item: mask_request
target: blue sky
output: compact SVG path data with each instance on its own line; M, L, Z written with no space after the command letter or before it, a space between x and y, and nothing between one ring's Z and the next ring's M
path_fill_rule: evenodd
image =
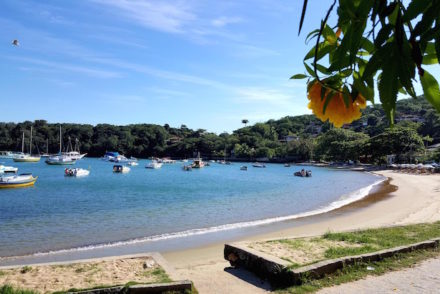
M291 75L303 71L302 60L309 47L303 42L307 32L317 27L330 2L326 0L310 1L303 33L298 37L297 33L302 1L276 0L211 1L203 0L100 0L56 1L2 0L0 6L0 89L1 121L15 121L45 119L50 122L103 123L119 124L144 123L169 124L176 127L185 124L192 128L203 128L213 132L231 131L241 126L241 119L246 118L252 123L285 116L311 113L307 109L305 82L288 80ZM20 47L11 46L12 39L19 39Z

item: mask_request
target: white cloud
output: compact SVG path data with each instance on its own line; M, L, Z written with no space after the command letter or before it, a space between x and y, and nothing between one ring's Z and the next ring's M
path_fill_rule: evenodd
M121 12L124 17L132 20L143 26L161 31L173 33L179 33L183 32L183 28L190 22L194 20L196 17L192 12L190 7L187 3L180 1L167 1L145 0L91 0L102 5L118 9L118 12Z
M64 63L54 62L34 58L16 57L7 57L7 58L27 63L34 64L45 67L49 69L53 69L61 71L67 71L74 72L87 75L91 77L98 78L115 78L123 76L118 72L100 69L95 68L91 67L81 66ZM27 67L22 67L23 70Z
M223 27L230 24L239 23L243 21L243 19L239 17L232 17L222 16L211 21L211 24L215 27Z

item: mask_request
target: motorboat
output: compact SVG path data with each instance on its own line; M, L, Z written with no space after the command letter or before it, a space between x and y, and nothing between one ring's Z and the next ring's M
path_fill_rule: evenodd
M17 167L8 166L0 165L0 174L13 173L17 173L18 169Z
M167 158L162 158L160 162L161 162L165 164L171 164L175 163L175 160L173 160L170 158L165 157Z
M114 165L113 168L113 172L116 173L128 173L130 171L130 167L122 165Z
M266 165L262 163L256 162L252 164L253 167L260 168L266 168Z
M116 152L106 152L102 159L106 161L120 163L125 163L129 161L130 160L123 155Z
M198 157L193 159L193 163L191 164L192 168L201 168L205 167L206 164L205 163L200 156L200 153L198 153Z
M10 159L15 158L13 157L17 155L13 152L9 151L0 151L0 158L6 159Z
M300 171L298 171L294 173L294 176L303 177L312 177L312 172L311 170L307 170L307 171L303 169Z
M152 169L160 169L163 165L163 163L161 162L156 161L152 161L152 162L146 165L145 168Z
M64 172L64 175L67 177L79 177L88 176L90 173L90 171L86 169L78 168L66 168Z
M133 160L129 160L129 161L125 163L129 166L137 166L140 164L138 162Z
M0 179L0 188L16 188L32 186L36 181L38 177L33 177L32 174L21 174L19 175L5 176L1 176Z
M185 165L181 168L185 171L192 171L192 166L190 165Z
M16 162L28 162L32 163L35 162L39 162L41 158L40 156L33 156L32 153L32 125L31 127L30 139L29 150L29 154L25 154L24 151L24 133L23 131L22 144L22 152L13 157L13 161Z
M241 165L240 170L245 171L247 171L248 167L247 169L247 166L242 166Z

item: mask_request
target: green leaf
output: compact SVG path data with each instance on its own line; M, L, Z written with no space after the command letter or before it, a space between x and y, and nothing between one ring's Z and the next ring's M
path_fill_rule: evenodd
M307 44L310 40L318 35L320 31L319 29L314 29L316 30L311 31L307 36L305 40L305 41Z
M396 65L393 60L393 56L391 56L383 63L383 68L378 85L379 94L382 105L390 121L393 126L394 122L395 102L396 103L399 86L398 79L398 69Z
M327 68L319 64L316 64L316 66L317 70L318 70L322 73L326 75L330 75L331 73Z
M327 107L329 103L338 93L334 91L332 91L328 94L323 106L323 114L325 114L326 110Z
M432 64L436 64L438 63L438 59L436 54L430 54L423 56L423 59L422 64L428 65Z
M311 67L304 62L304 65L307 71L311 76L316 77L315 73Z
M343 89L342 93L343 95L344 105L345 103L346 108L348 108L351 102L352 102L350 96L350 92L347 86L344 86Z
M435 48L437 56L439 59L439 64L440 62L440 37L439 35L436 39L435 37Z
M429 1L423 0L412 0L409 4L403 17L403 22L407 22L415 18L420 14L424 12L430 5Z
M423 75L420 76L420 79L424 93L425 98L429 101L432 106L439 112L440 112L440 90L439 85L437 81L430 73L425 70L423 74Z
M301 31L305 16L307 5L308 0L304 0L303 5L301 17L300 22L298 34L299 35Z
M392 26L389 24L388 24L383 27L382 27L377 36L374 42L374 44L376 47L380 47L387 39L389 39L391 31L392 31Z
M318 48L317 61L319 60L331 51L334 46L330 44L327 42L323 42L318 45ZM316 57L315 56L315 50L316 46L312 47L314 48L311 48L304 58L304 60L305 60Z
M330 44L335 44L337 41L337 37L334 31L327 25L325 25L323 29L323 30L322 34L326 41Z
M303 74L297 74L293 75L290 79L303 79L308 77L307 75Z

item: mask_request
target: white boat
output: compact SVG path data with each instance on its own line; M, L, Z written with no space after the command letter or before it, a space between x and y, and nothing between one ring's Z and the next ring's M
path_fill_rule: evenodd
M76 160L71 157L64 154L63 155L61 151L62 149L62 138L61 125L60 127L60 131L59 135L60 139L59 145L60 143L59 150L59 154L57 155L51 156L49 157L45 160L46 164L53 165L72 165L76 163Z
M125 163L129 161L130 160L123 155L122 155L117 152L106 152L104 156L103 155L102 160L112 162L121 163Z
M200 154L199 152L197 158L195 158L193 159L193 163L191 164L192 168L201 168L205 167L206 164L205 163L200 156Z
M162 162L152 161L152 162L146 165L145 168L152 169L160 169L163 165L163 163Z
M171 164L175 163L175 160L173 160L169 158L164 158L159 161L165 164Z
M113 168L113 172L116 173L128 173L130 170L131 169L127 166L121 165L114 165Z
M140 164L136 161L131 160L126 163L128 166L137 166Z
M40 160L40 156L33 156L32 153L32 131L33 129L31 125L30 141L29 148L29 154L25 154L24 151L24 133L23 131L22 144L22 152L13 157L13 161L16 162L39 162Z
M49 165L72 165L76 163L76 160L75 160L70 157L61 154L61 155L50 156L50 157L45 160L45 163Z
M81 154L79 148L79 142L77 138L75 141L75 147L72 147L71 139L69 136L68 141L67 151L62 153L62 154L71 158L74 160L79 160L88 154Z
M16 157L16 154L10 151L0 151L0 158L6 159L10 159L14 158L15 155Z
M256 162L252 164L253 167L260 168L265 168L266 167L265 164L257 162Z
M10 166L8 166L0 165L0 174L11 173L17 173L18 169L18 168Z
M69 177L79 177L88 176L90 173L90 171L85 169L79 168L66 168L64 174Z
M0 188L16 188L32 186L36 181L38 177L33 177L32 174L20 174L22 175L5 176L1 176L0 179Z

